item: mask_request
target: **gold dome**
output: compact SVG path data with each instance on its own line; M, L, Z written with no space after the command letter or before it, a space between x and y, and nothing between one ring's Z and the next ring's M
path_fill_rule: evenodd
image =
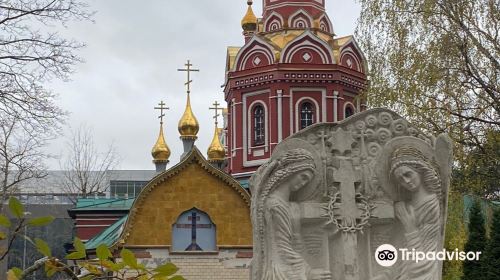
M152 161L157 162L168 162L168 160L171 154L171 152L167 144L166 143L163 132L163 124L161 124L160 127L160 132L157 140L155 145L153 146L151 154L152 154L154 160Z
M197 120L192 111L190 101L190 94L188 93L186 108L184 113L178 124L178 130L181 136L181 138L190 138L195 139L197 138L197 134L199 130L199 124Z
M255 31L257 27L257 18L254 13L252 7L252 1L249 1L247 2L248 6L247 13L246 13L241 22L241 23L243 30L248 31Z
M223 161L225 158L225 150L220 141L219 131L219 127L218 129L216 125L215 127L214 136L212 141L209 147L207 153L209 162L210 161Z

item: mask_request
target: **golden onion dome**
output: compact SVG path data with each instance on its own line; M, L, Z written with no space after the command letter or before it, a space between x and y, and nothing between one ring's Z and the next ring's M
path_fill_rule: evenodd
M192 111L190 101L190 95L188 92L187 102L186 106L185 111L182 117L179 121L178 128L178 130L181 136L181 138L191 138L195 139L197 138L197 134L199 130L199 124L197 120Z
M171 152L167 144L166 143L163 132L163 124L161 124L160 127L160 132L157 140L155 145L153 146L151 154L152 154L154 160L152 161L157 162L163 162L168 161L169 158L171 154Z
M248 31L252 31L256 30L257 26L257 18L254 13L252 7L252 1L249 1L247 2L248 6L247 13L246 13L241 22L241 23L243 30Z
M223 161L225 158L225 150L223 146L220 141L219 129L215 126L214 136L212 141L207 151L208 159L210 161Z

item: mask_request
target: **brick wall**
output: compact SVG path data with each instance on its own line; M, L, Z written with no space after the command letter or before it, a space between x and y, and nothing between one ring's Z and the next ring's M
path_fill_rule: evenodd
M222 249L217 252L197 253L175 253L171 254L168 249L164 249L131 249L135 254L138 259L138 261L151 268L158 266L167 262L173 262L179 269L178 274L189 280L208 280L212 279L250 280L249 267L251 261L252 249Z

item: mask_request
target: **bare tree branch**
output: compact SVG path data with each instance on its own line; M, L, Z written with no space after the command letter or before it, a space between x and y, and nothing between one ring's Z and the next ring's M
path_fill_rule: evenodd
M0 112L17 118L34 125L41 125L50 130L56 131L61 123L65 113L54 102L55 95L45 87L45 83L53 79L67 80L72 72L75 64L82 61L75 53L85 44L63 38L57 33L57 29L72 21L91 20L92 14L83 0L0 0ZM43 30L39 28L40 24L44 26Z
M61 167L64 171L63 181L61 183L66 192L84 197L96 194L103 194L107 188L107 172L117 166L118 160L114 147L111 144L103 153L99 151L93 140L92 134L92 130L85 126L81 126L77 129L73 130L67 145L67 156L64 160Z
M48 156L43 153L42 149L51 137L39 129L39 127L26 126L23 121L14 117L0 114L0 198L2 202L7 200L8 197L20 187L22 182L31 179L38 179L46 176L44 161ZM3 202L0 205L0 213L3 208Z

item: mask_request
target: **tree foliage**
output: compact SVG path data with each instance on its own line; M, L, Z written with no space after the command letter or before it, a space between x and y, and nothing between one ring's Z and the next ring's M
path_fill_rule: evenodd
M369 65L370 87L365 94L370 106L387 106L406 116L422 128L435 134L447 131L457 144L456 154L458 159L473 147L481 147L485 142L487 131L500 129L500 0L459 0L455 1L439 0L360 0L362 10L357 30L357 38L366 55Z
M80 239L75 238L73 243L74 251L68 254L65 259L71 261L76 261L77 267L70 266L64 261L58 259L52 255L52 249L44 240L37 238L32 239L22 233L25 227L36 227L45 226L51 224L54 219L52 216L29 218L24 210L24 207L16 197L11 197L8 204L11 216L15 219L13 223L6 215L0 214L0 240L6 241L6 247L0 248L0 262L4 261L11 251L12 245L15 239L19 238L23 238L37 250L43 257L30 266L23 270L16 267L11 268L7 273L7 280L24 280L37 271L43 269L46 275L50 277L60 274L66 275L65 279L80 280L96 280L100 279L131 280L183 280L184 278L179 275L174 275L178 272L178 268L173 264L168 262L156 267L147 267L139 262L132 251L127 249L123 249L119 252L112 251L104 244L99 245L96 251L96 257L92 258L87 255L86 247ZM11 230L10 237L5 230ZM1 279L5 279L2 275Z
M485 224L484 218L482 212L481 205L481 201L478 199L476 199L471 207L469 215L468 234L468 238L464 248L465 252L484 252L486 245L487 240ZM481 259L478 261L473 261L465 260L463 266L463 280L477 279L478 280L484 279L484 273Z
M457 192L450 192L448 203L448 213L445 236L445 242L444 246L446 250L453 251L456 249L463 251L466 240L466 234L464 222L464 203L462 195ZM443 280L459 280L462 276L462 262L457 260L449 260L444 262L443 269Z
M500 131L487 131L485 142L482 146L475 147L464 157L464 161L462 165L456 168L454 175L454 184L457 190L463 193L472 194L490 200L500 200L500 186L499 182L500 178Z
M500 279L500 207L494 211L490 234L490 237L487 248L483 257L484 257L483 264L484 262L485 280L495 280Z

